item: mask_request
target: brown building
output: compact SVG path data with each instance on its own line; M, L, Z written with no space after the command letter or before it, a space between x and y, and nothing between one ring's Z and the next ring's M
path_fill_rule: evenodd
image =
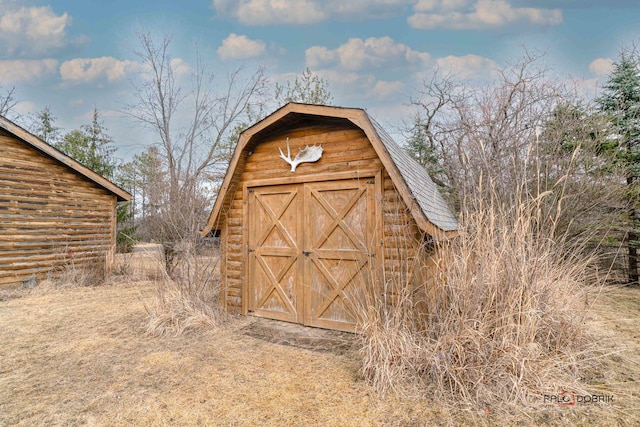
M0 287L19 285L28 281L39 280L67 265L78 267L89 265L98 268L110 267L114 260L116 229L116 202L129 200L131 195L114 184L0 115Z
M457 222L435 185L423 168L404 152L364 110L356 109L289 103L242 133L203 235L215 232L220 233L222 258L221 267L221 302L229 312L248 314L332 329L354 331L358 312L353 301L366 283L363 274L377 267L393 275L395 266L408 250L425 241L444 239L456 233Z

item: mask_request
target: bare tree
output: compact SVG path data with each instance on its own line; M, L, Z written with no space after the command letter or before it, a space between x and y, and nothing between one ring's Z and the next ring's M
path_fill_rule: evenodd
M167 268L171 272L178 245L196 236L204 218L212 189L211 183L206 183L206 178L221 160L217 153L221 145L233 130L236 123L243 118L251 108L262 102L262 97L266 92L266 79L261 68L244 80L243 69L237 69L228 74L221 93L214 93L213 88L217 82L199 58L191 74L190 86L185 90L183 83L185 76L180 75L179 64L170 53L171 39L168 35L157 41L149 33L138 33L140 48L136 53L145 67L142 83L135 88L137 101L129 110L129 114L156 136L159 149L167 174L167 187L162 189L166 194L160 207L155 226L155 239L163 243Z
M458 198L456 194L458 185L457 177L459 162L454 161L454 157L460 157L460 150L454 150L455 140L455 134L460 128L459 108L466 100L466 90L463 83L456 80L453 74L442 75L437 69L429 80L423 81L423 88L417 91L417 96L410 99L411 104L418 108L411 123L405 123L405 136L407 140L407 150L430 174L448 200L451 205L458 205Z
M527 55L519 63L501 70L498 83L483 87L472 87L455 80L455 76L440 77L436 75L432 80L424 82L424 86L416 99L412 99L412 103L417 106L427 137L431 144L439 146L448 184L461 192L461 197L474 193L479 188L478 184L481 179L492 179L506 196L511 190L510 184L523 181L518 176L524 172L532 154L531 147L535 144L538 130L555 106L567 96L567 91L546 77L546 70L537 68L538 56Z
M520 61L499 71L497 82L481 87L473 87L450 76L437 76L427 81L412 103L416 106L420 120L413 123L423 126L424 144L439 150L430 158L438 163L439 183L444 186L453 206L459 206L466 201L484 197L486 190L499 195L504 206L515 205L514 196L525 194L534 197L544 193L546 202L541 217L559 233L568 233L568 242L584 244L586 239L601 241L606 234L619 232L620 219L616 208L621 202L621 177L610 158L603 156L600 148L606 137L606 126L601 115L597 115L593 106L580 100L573 89L552 76L549 70L540 65L542 56L526 54Z
M2 85L0 85L0 89L6 93L0 95L0 115L5 117L9 115L17 104L17 102L14 97L15 93L15 87L11 87L10 89L4 89Z

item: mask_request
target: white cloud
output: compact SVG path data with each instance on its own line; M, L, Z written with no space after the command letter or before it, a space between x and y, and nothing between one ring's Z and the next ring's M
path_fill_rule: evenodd
M269 25L282 24L299 25L319 23L330 19L347 20L359 20L384 17L402 14L405 6L415 3L415 0L213 0L213 6L218 14L230 16L236 19L244 25Z
M244 59L258 57L264 54L266 50L266 46L264 42L260 40L252 40L247 37L248 36L231 33L222 43L222 45L216 50L221 59L225 60L236 59Z
M589 64L589 69L594 75L599 77L602 76L609 76L613 68L613 59L609 58L598 58L594 60Z
M498 69L498 64L492 60L478 55L471 54L462 56L449 56L436 59L436 68L444 72L445 75L451 74L463 79L485 79L497 77Z
M191 73L191 68L188 63L181 58L173 58L171 61L171 65L173 69L174 74L179 78L185 77ZM133 68L136 69L136 67Z
M414 6L414 10L417 12L428 12L441 10L442 11L449 11L458 9L463 8L469 6L472 2L469 0L419 0Z
M415 0L324 0L326 1L318 0L315 2L323 6L327 14L333 19L352 20L374 19L397 15L401 15L404 11L405 7L415 3Z
M19 51L32 53L39 53L54 48L62 47L68 43L65 30L71 23L71 18L66 12L59 16L49 6L35 7L21 7L17 9L12 9L5 3L3 7L4 11L0 13L0 39L4 51L10 55Z
M408 22L412 27L420 29L431 29L442 28L458 30L479 30L502 27L509 25L556 25L562 23L562 13L560 9L556 9L521 7L512 7L507 0L478 0L474 3L468 0L420 0L414 7L415 13L408 18Z
M353 38L333 50L324 46L313 46L306 50L306 65L323 78L327 79L332 90L336 95L366 97L387 102L394 102L406 96L406 88L410 81L418 82L428 78L439 69L444 75L453 75L459 79L484 81L497 77L499 72L499 65L489 58L472 54L462 56L432 57L428 52L415 50L404 44L396 42L389 37L371 38L365 39Z
M0 60L0 82L7 84L15 83L20 81L25 82L33 81L48 74L55 72L57 68L58 61L54 59L43 59L41 60Z
M102 57L98 58L77 58L63 62L60 67L60 73L63 81L74 83L86 83L101 79L105 79L110 82L126 77L128 73L136 71L140 69L140 64L136 62L128 60L123 61L112 57Z
M425 52L416 51L404 44L396 42L388 36L379 38L371 37L364 40L357 38L352 38L346 43L333 50L320 46L314 46L306 50L305 54L307 66L313 68L331 65L337 63L344 69L353 71L365 68L400 68L416 66L424 66L430 60L430 55Z
M328 81L331 88L340 86L352 89L358 92L364 88L369 89L374 85L376 80L374 75L370 74L362 74L355 72L346 71L341 71L333 69L323 69L321 70L314 71L318 76Z
M334 51L322 46L313 46L305 50L306 65L312 68L316 68L328 63L335 62L337 58L337 53Z
M394 81L392 82L388 81L378 80L375 84L373 88L370 93L377 98L382 99L387 99L400 94L404 87L404 83L399 81Z
M320 22L327 18L325 14L317 4L312 0L214 0L213 5L217 12L233 16L241 23L245 25L297 24L310 24Z

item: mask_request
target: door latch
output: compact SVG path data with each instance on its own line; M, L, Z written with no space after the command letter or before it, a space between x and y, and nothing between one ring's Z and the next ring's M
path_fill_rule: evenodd
M307 257L311 254L311 252L305 251L303 251L302 254Z

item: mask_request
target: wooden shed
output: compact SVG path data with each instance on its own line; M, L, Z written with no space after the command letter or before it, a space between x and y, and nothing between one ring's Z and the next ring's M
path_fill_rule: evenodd
M40 279L66 265L72 265L78 268L89 265L96 268L110 267L114 260L116 231L116 202L130 200L131 195L114 184L0 115L0 287L14 286Z
M242 133L203 234L219 233L221 245L221 302L229 312L247 314L331 329L353 331L357 322L357 309L353 301L360 293L357 287L370 286L361 276L376 265L391 274L404 250L426 239L445 239L457 232L457 222L435 185L423 168L403 151L381 127L362 109L289 103ZM296 158L305 160L291 169Z

